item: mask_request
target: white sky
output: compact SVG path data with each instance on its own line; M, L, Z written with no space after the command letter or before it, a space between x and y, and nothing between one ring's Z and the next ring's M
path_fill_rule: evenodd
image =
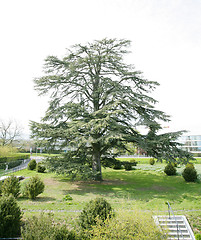
M174 131L186 129L190 131L189 134L201 134L201 126L200 122L201 112L200 106L201 76L201 0L16 0L0 1L0 77L0 119L15 119L23 126L25 134L29 133L28 120L40 121L48 106L46 97L38 97L34 88L33 79L42 75L43 60L49 55L64 56L65 49L76 43L83 43L104 38L124 38L132 41L132 45L129 63L134 64L137 70L143 71L145 78L159 82L159 86L152 96L160 102L156 107L170 115L172 121L164 126L170 126L169 130Z

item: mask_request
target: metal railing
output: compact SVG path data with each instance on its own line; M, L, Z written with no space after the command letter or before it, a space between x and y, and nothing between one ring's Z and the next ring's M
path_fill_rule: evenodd
M177 239L180 240L181 239L180 236L180 234L183 240L184 238L184 237L180 228L177 220L171 207L169 203L170 202L166 202L166 203L168 206L169 219L171 219L171 213L173 217L174 222L175 221L177 229Z

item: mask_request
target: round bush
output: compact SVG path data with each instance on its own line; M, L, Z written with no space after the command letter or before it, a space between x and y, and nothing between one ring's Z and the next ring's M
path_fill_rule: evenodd
M150 165L154 165L155 163L154 157L153 159L152 157L149 161Z
M192 163L187 163L186 166L186 168L191 168L195 169L194 164Z
M79 217L79 223L81 227L85 229L89 228L93 225L96 225L97 221L104 221L108 218L110 218L115 215L114 214L114 213L111 206L105 199L101 198L97 198L95 199L90 201L85 207L81 213Z
M46 169L46 167L40 163L38 163L36 169L36 171L40 173L44 173Z
M113 166L114 171L115 170L118 170L122 168L122 162L118 160L116 160Z
M124 167L126 171L128 171L132 170L132 163L128 162L126 162L125 164L124 162Z
M1 188L2 194L6 195L10 195L11 193L16 199L19 196L20 192L20 186L19 179L15 176L13 175L5 179L3 183Z
M26 196L31 199L35 199L39 194L43 193L45 186L43 182L38 176L33 176L35 177L32 177L25 183L23 191L23 195Z
M185 180L185 181L190 182L195 182L197 179L197 170L196 172L195 168L189 167L187 167L183 170L182 175Z
M173 163L168 163L165 168L164 171L168 176L176 175L176 168L171 164Z
M32 159L29 163L27 168L28 170L32 170L36 169L37 164L35 159Z
M201 234L199 233L197 234L195 234L195 239L197 240L201 240Z
M138 163L135 159L131 159L130 162L131 164L132 162L132 166L137 166L137 162Z
M0 198L0 238L7 238L16 237L20 236L20 230L21 220L22 216L21 211L18 205L17 204L16 200L13 195L5 196L5 195Z

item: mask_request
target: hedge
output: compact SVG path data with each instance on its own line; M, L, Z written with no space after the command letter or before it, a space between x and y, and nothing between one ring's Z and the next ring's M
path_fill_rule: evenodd
M13 168L20 165L23 161L24 159L28 159L30 158L30 154L13 154L12 156L2 157L0 157L0 169L6 170L4 169L6 169L6 165L8 165L8 169Z
M11 162L18 160L22 160L31 158L30 157L30 154L13 154L12 156L2 157L0 157L0 163Z

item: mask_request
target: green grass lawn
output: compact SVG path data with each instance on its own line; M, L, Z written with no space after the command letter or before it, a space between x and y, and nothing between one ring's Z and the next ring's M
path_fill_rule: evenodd
M129 171L121 170L103 169L103 175L104 181L99 183L93 182L87 182L77 181L71 182L67 178L50 173L37 173L33 171L23 170L16 173L16 175L22 175L26 177L30 177L37 174L42 178L45 184L45 191L34 200L30 200L22 197L18 198L18 202L20 206L25 212L25 217L33 214L37 214L41 210L53 210L55 215L59 219L75 217L88 201L96 197L103 197L107 199L116 211L121 210L134 212L136 208L145 211L150 211L154 214L167 214L167 205L165 204L168 200L176 214L183 214L188 217L194 229L197 228L201 230L201 183L186 183L180 174L181 174L183 168L177 168L178 174L177 176L166 176L163 171L165 164L158 163L152 166L144 163L145 164L138 164L135 170ZM72 201L63 201L63 197L67 194L71 195L73 199ZM196 168L199 174L201 174L201 165L196 164Z

